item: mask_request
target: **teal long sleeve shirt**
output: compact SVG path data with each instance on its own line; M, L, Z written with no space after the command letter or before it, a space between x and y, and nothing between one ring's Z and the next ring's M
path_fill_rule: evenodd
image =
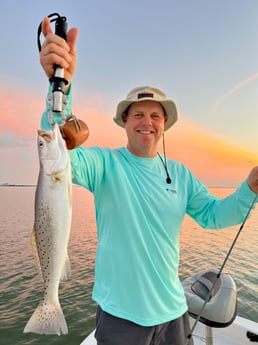
M93 292L93 299L107 312L115 316L123 318L144 326L150 326L160 324L177 318L187 311L187 306L182 286L178 275L179 257L179 232L185 214L189 215L200 225L204 228L218 229L241 223L245 217L255 195L245 182L231 195L223 199L211 195L203 184L191 174L189 170L179 162L167 159L167 167L172 183L166 184L166 175L163 164L158 156L153 158L144 158L135 156L125 147L114 149L95 147L85 148L79 147L70 151L73 182L84 187L94 194L98 240L95 265L95 276ZM42 117L41 127L49 130L47 115L49 110L48 106ZM69 92L67 114L71 113L71 96Z

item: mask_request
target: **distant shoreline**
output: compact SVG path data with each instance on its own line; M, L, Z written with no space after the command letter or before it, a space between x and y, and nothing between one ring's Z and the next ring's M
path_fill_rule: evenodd
M37 185L32 184L34 185L22 184L4 184L0 185L0 187L34 187Z
M36 184L30 184L32 185L28 184L0 184L0 188L3 187L36 187ZM240 187L238 186L207 186L207 188L235 188L233 189ZM74 187L78 186L75 184L73 184Z

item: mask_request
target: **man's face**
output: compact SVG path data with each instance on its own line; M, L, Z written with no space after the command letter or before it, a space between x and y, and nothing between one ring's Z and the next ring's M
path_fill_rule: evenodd
M164 110L160 103L153 101L146 100L146 101L137 102L132 104L129 109L128 114L123 117L124 121L124 124L128 139L128 147L129 151L138 156L145 157L156 157L157 151L158 143L164 131L164 126L167 120L167 116L164 114Z

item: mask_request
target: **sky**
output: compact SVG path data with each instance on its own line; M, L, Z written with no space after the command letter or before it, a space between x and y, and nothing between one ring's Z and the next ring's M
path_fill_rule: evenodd
M103 146L116 147L126 145L126 137L123 129L118 127L112 120L118 102L125 98L127 93L136 86L151 85L163 89L168 97L175 101L179 114L177 123L165 135L167 157L183 162L206 186L238 186L247 176L251 168L258 163L258 0L127 0L70 0L56 1L8 0L1 4L0 22L1 40L0 69L1 115L0 126L0 183L36 184L39 168L36 140L41 115L44 110L48 81L40 65L36 39L38 26L45 15L55 12L67 17L68 27L78 27L79 33L77 46L78 66L72 81L73 89L73 112L88 124L91 135L84 146Z

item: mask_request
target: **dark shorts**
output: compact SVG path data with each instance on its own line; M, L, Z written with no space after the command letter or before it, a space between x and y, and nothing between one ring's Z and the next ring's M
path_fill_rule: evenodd
M187 342L187 337L190 332L189 317L187 312L181 317L175 320L155 326L147 327L141 326L127 320L115 317L105 312L99 307L98 308L96 318L96 329L95 336L98 345L183 345ZM189 339L188 345L193 345L193 340Z

